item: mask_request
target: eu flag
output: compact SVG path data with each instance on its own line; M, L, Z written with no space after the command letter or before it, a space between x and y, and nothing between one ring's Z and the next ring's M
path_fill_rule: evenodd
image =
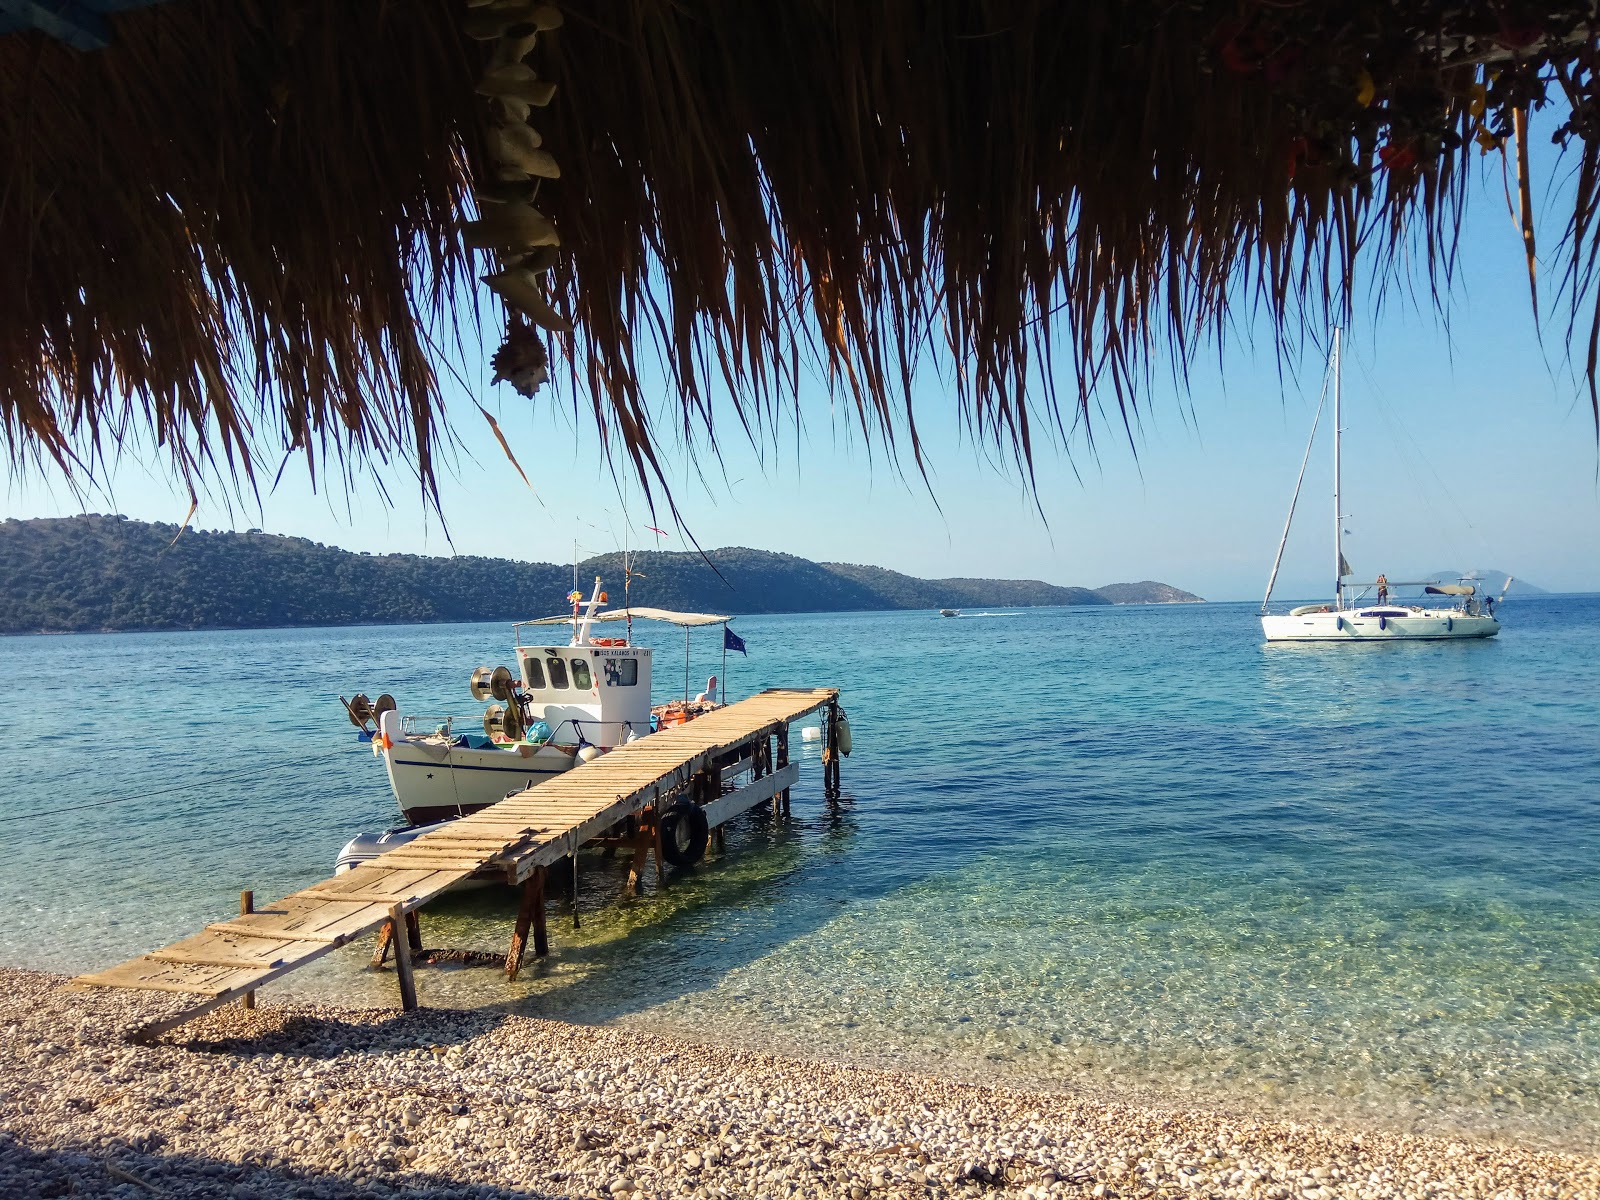
M724 625L724 651L736 651L747 656L745 642L728 627Z

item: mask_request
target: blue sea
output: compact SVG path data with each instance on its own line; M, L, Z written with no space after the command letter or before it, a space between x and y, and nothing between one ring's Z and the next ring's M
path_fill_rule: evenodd
M802 1054L1117 1097L1574 1148L1600 1143L1600 597L1531 597L1506 605L1504 634L1484 643L1266 647L1251 605L999 610L946 620L927 612L740 617L749 653L727 664L733 696L771 685L840 686L855 736L837 805L822 799L816 742L794 739L804 770L787 823L753 813L731 831L727 852L633 901L619 901L624 863L584 857L575 932L566 895L553 898L554 951L510 986L493 969L429 967L419 974L423 1002L627 1025ZM396 820L382 769L345 719L338 694L394 692L404 711L478 718L466 684L473 666L509 661L509 627L457 625L0 639L8 750L0 791L0 963L72 972L102 967L176 939L234 911L243 887L265 901L323 878L347 837ZM427 944L504 951L515 910L499 890L439 900L422 914ZM393 975L366 970L369 947L351 946L263 995L394 1004ZM682 693L683 637L671 629L658 638L657 701ZM692 690L723 665L716 629L693 640Z

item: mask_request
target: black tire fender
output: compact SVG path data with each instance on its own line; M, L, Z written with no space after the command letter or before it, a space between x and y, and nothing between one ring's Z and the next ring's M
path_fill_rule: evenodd
M673 805L661 815L660 824L662 855L669 864L682 867L693 865L704 856L709 838L709 824L704 810L693 803L684 802Z

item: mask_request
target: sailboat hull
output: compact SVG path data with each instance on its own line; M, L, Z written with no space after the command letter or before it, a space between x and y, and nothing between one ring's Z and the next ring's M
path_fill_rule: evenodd
M1326 642L1479 639L1495 636L1500 630L1500 622L1486 615L1470 615L1459 611L1390 606L1374 608L1298 612L1287 615L1264 615L1261 619L1264 634L1268 642L1303 641Z

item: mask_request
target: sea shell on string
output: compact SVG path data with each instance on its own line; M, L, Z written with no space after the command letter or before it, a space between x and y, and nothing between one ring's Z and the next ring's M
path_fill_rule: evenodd
M538 34L528 34L520 37L503 37L497 41L492 53L492 62L496 65L504 65L522 61L537 46Z
M561 28L564 18L558 8L553 4L536 4L529 15L531 21L540 32Z
M528 2L499 5L490 5L474 9L463 20L463 29L470 38L487 41L509 36L524 37L551 26L541 26L538 15L542 7Z
M571 323L546 301L540 288L537 275L521 267L515 267L481 277L484 282L507 302L539 325L553 332L568 333L572 331Z
M534 177L553 179L559 178L561 173L559 165L555 159L547 150L534 150L522 165Z
M495 97L491 102L496 115L502 124L510 124L525 123L531 112L531 104L526 100L509 96Z
M536 80L521 92L520 96L533 106L542 108L548 105L554 97L558 86L553 81Z
M492 382L509 382L523 396L532 398L542 384L548 380L548 354L542 341L534 328L521 320L513 319L509 325L503 343L490 359L495 372Z
M488 96L518 96L523 89L536 82L538 77L531 67L521 61L493 66L486 71L476 86L476 92Z
M520 178L513 180L498 180L478 184L474 189L474 195L480 206L486 204L529 203L533 200L537 185L531 178L523 174Z
M541 247L520 258L520 260L508 265L516 265L529 272L542 273L551 269L558 264L560 257L559 247L552 245Z
M531 174L535 173L536 156L541 153L542 138L535 129L523 122L492 126L486 133L486 148L491 159L499 165L516 167Z
M542 246L560 244L559 234L551 221L529 205L520 203L496 204L485 211L481 219L467 223L463 228L463 240L470 247L515 252L529 250Z

